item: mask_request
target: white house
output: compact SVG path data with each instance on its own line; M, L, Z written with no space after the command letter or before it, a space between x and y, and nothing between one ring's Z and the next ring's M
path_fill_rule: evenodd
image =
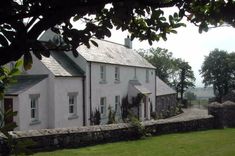
M101 114L101 124L107 124L109 108L115 111L117 120L121 118L121 110L122 100L127 96L130 103L139 93L143 95L137 114L140 120L146 120L150 119L150 108L155 109L156 82L155 75L155 68L143 58L127 46L132 42L126 41L126 45L121 45L107 41L94 39L98 43L98 47L93 46L89 49L84 46L80 46L77 50L79 52L79 56L75 58L71 53L58 52L52 52L51 57L47 58L43 57L41 61L34 58L33 68L25 73L26 75L17 77L24 80L12 85L7 92L4 104L7 109L9 98L13 106L13 110L17 110L18 114L14 119L18 125L17 130L23 130L49 128L76 127L90 125L93 114L95 110L99 110ZM43 40L51 39L53 33L46 33L40 38Z

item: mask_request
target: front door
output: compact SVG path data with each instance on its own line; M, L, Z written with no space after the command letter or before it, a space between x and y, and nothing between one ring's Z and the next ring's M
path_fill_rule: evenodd
M4 101L4 111L6 112L7 111L11 111L12 114L13 112L13 99L9 98L5 98ZM13 121L13 116L8 117L7 119L5 119L4 123L7 124L14 122Z

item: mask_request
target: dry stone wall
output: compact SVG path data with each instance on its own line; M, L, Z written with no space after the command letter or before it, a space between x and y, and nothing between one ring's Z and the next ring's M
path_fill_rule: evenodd
M36 151L50 150L62 148L69 148L85 146L104 143L110 142L114 142L124 140L131 140L139 138L141 134L137 130L133 125L125 123L121 123L119 124L115 124L94 126L75 128L48 129L37 130L23 131L15 131L11 132L12 137L14 138L16 142L25 140L29 139L33 140L36 144L30 148ZM173 119L169 119L149 121L144 122L141 124L145 127L145 131L153 135L157 135L170 133L203 130L210 129L214 128L214 116L207 116L205 117L201 117L189 119L179 119L181 120Z
M213 115L215 118L216 123L216 127L220 128L227 127L235 127L235 103L231 101L227 101L223 103L222 104L217 102L212 102L214 103L209 104L208 109L209 114Z

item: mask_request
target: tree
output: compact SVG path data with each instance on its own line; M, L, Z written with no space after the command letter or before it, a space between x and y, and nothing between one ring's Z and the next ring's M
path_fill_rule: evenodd
M56 50L61 48L65 51L72 51L75 56L77 56L76 48L83 43L89 48L91 43L98 46L94 41L90 40L91 36L100 39L111 35L110 29L114 27L123 31L128 30L131 35L131 39L138 38L141 40L148 40L149 44L160 39L166 40L169 33L176 33L176 28L185 25L179 21L184 17L199 27L200 32L208 30L208 25L219 26L224 23L235 26L235 2L232 0L223 1L225 0L202 0L204 1L190 0L186 1L182 0L163 0L159 1L153 0L79 0L72 0L68 1L62 0L5 0L1 3L0 10L0 55L0 65L3 65L11 61L15 61L24 56L24 66L26 69L30 68L32 61L31 51L37 58L41 59L42 55L49 57L49 50ZM60 36L66 44L62 47L40 41L38 39L43 32L49 28ZM163 8L177 7L176 13L167 17L164 14ZM79 21L84 24L78 29L73 28L71 22L71 18L75 21Z
M194 74L190 65L186 62L179 58L175 58L173 57L171 51L170 53L167 49L163 49L158 47L156 48L151 48L147 50L140 49L137 52L146 59L154 66L156 67L156 75L157 75L165 82L176 89L177 94L177 96L179 92L181 100L183 100L183 95L186 89L190 87L194 87L194 83L195 79Z
M165 49L158 47L156 48L151 48L147 50L145 50L141 49L137 51L137 52L147 60L154 66L156 67L156 69L155 71L157 76L166 83L170 84L170 78L174 72L174 67L173 61L172 52L170 52L166 49Z
M235 58L235 54L234 52L229 54L228 53L227 51L216 49L212 50L209 55L210 56L206 56L205 58L202 66L200 72L203 78L203 82L206 86L213 85L214 93L217 99L217 101L221 102L223 96L227 94L232 88L235 88L234 86L235 80L235 74L234 76L235 70L234 66Z
M175 59L176 68L177 66L178 68L178 72L179 76L177 80L176 78L174 81L176 89L177 94L177 96L179 92L180 93L180 97L181 101L183 100L183 96L185 91L190 87L194 87L195 85L194 86L195 79L194 74L191 67L188 63L189 62L186 62L180 59Z
M185 96L186 99L190 101L190 104L192 100L196 100L197 97L193 92L187 91L184 96Z

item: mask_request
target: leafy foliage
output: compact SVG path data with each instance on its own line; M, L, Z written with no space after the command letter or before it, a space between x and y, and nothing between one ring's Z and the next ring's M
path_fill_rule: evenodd
M183 60L179 58L175 58L172 56L172 52L170 52L166 49L163 49L158 47L156 48L151 48L147 50L140 49L137 52L146 59L154 66L156 67L156 75L166 83L175 88L175 89L180 95L181 99L183 99L183 95L186 89L194 86L195 77L191 67L188 63Z
M147 60L154 66L156 67L156 71L155 69L156 74L160 79L169 84L170 84L170 79L174 73L175 70L173 62L174 59L172 55L172 52L170 52L166 49L165 49L158 47L156 48L151 48L147 50L141 49L137 51L137 52Z
M148 40L149 44L160 39L166 40L169 33L176 33L176 28L186 25L180 22L184 16L191 22L199 26L199 32L206 31L209 29L210 25L219 26L225 23L235 27L235 2L232 0L223 1L225 0L206 0L202 1L194 0L187 1L179 0L163 0L159 1L149 0L117 0L70 0L69 2L64 0L49 1L41 0L24 0L20 1L12 0L6 0L1 3L0 10L0 51L1 55L0 60L0 66L12 61L16 61L23 56L26 70L31 67L32 62L31 51L39 60L43 56L49 57L51 50L56 50L61 48L58 44L55 46L38 40L41 34L46 30L50 29L61 37L66 45L62 47L64 51L72 51L75 56L77 56L76 48L82 44L90 48L90 43L98 47L96 42L90 40L91 36L102 40L105 36L110 37L112 28L121 29L122 31L129 30L131 39L138 38L141 40ZM175 6L176 12L169 16L165 15L163 9ZM72 24L72 21L82 23L79 27L75 29Z
M108 109L109 109L108 120L107 124L112 124L116 123L115 116L116 118L116 111L113 111L111 106L109 106Z
M22 60L18 60L14 65L12 69L6 68L8 67L0 66L0 100L2 100L4 96L4 92L8 85L15 82L14 77L16 75L20 74L20 69L18 69L22 66L23 62Z
M194 87L194 85L195 79L194 74L191 67L188 63L189 62L186 62L180 59L176 59L175 62L179 70L178 69L179 75L178 80L173 81L176 83L177 83L176 88L176 92L179 93L180 93L180 98L182 102L183 99L183 95L186 90L190 87Z
M192 100L196 100L197 97L193 92L187 91L185 94L186 99L192 101Z
M235 53L233 52L229 54L227 51L216 49L212 50L209 55L210 56L206 56L205 58L202 66L200 72L203 78L203 82L206 86L213 85L214 93L217 98L217 101L221 102L221 100L222 96L226 95L230 90L235 88L235 61Z
M92 124L95 125L100 125L101 119L101 115L99 110L97 108L94 113L94 115L92 115Z

